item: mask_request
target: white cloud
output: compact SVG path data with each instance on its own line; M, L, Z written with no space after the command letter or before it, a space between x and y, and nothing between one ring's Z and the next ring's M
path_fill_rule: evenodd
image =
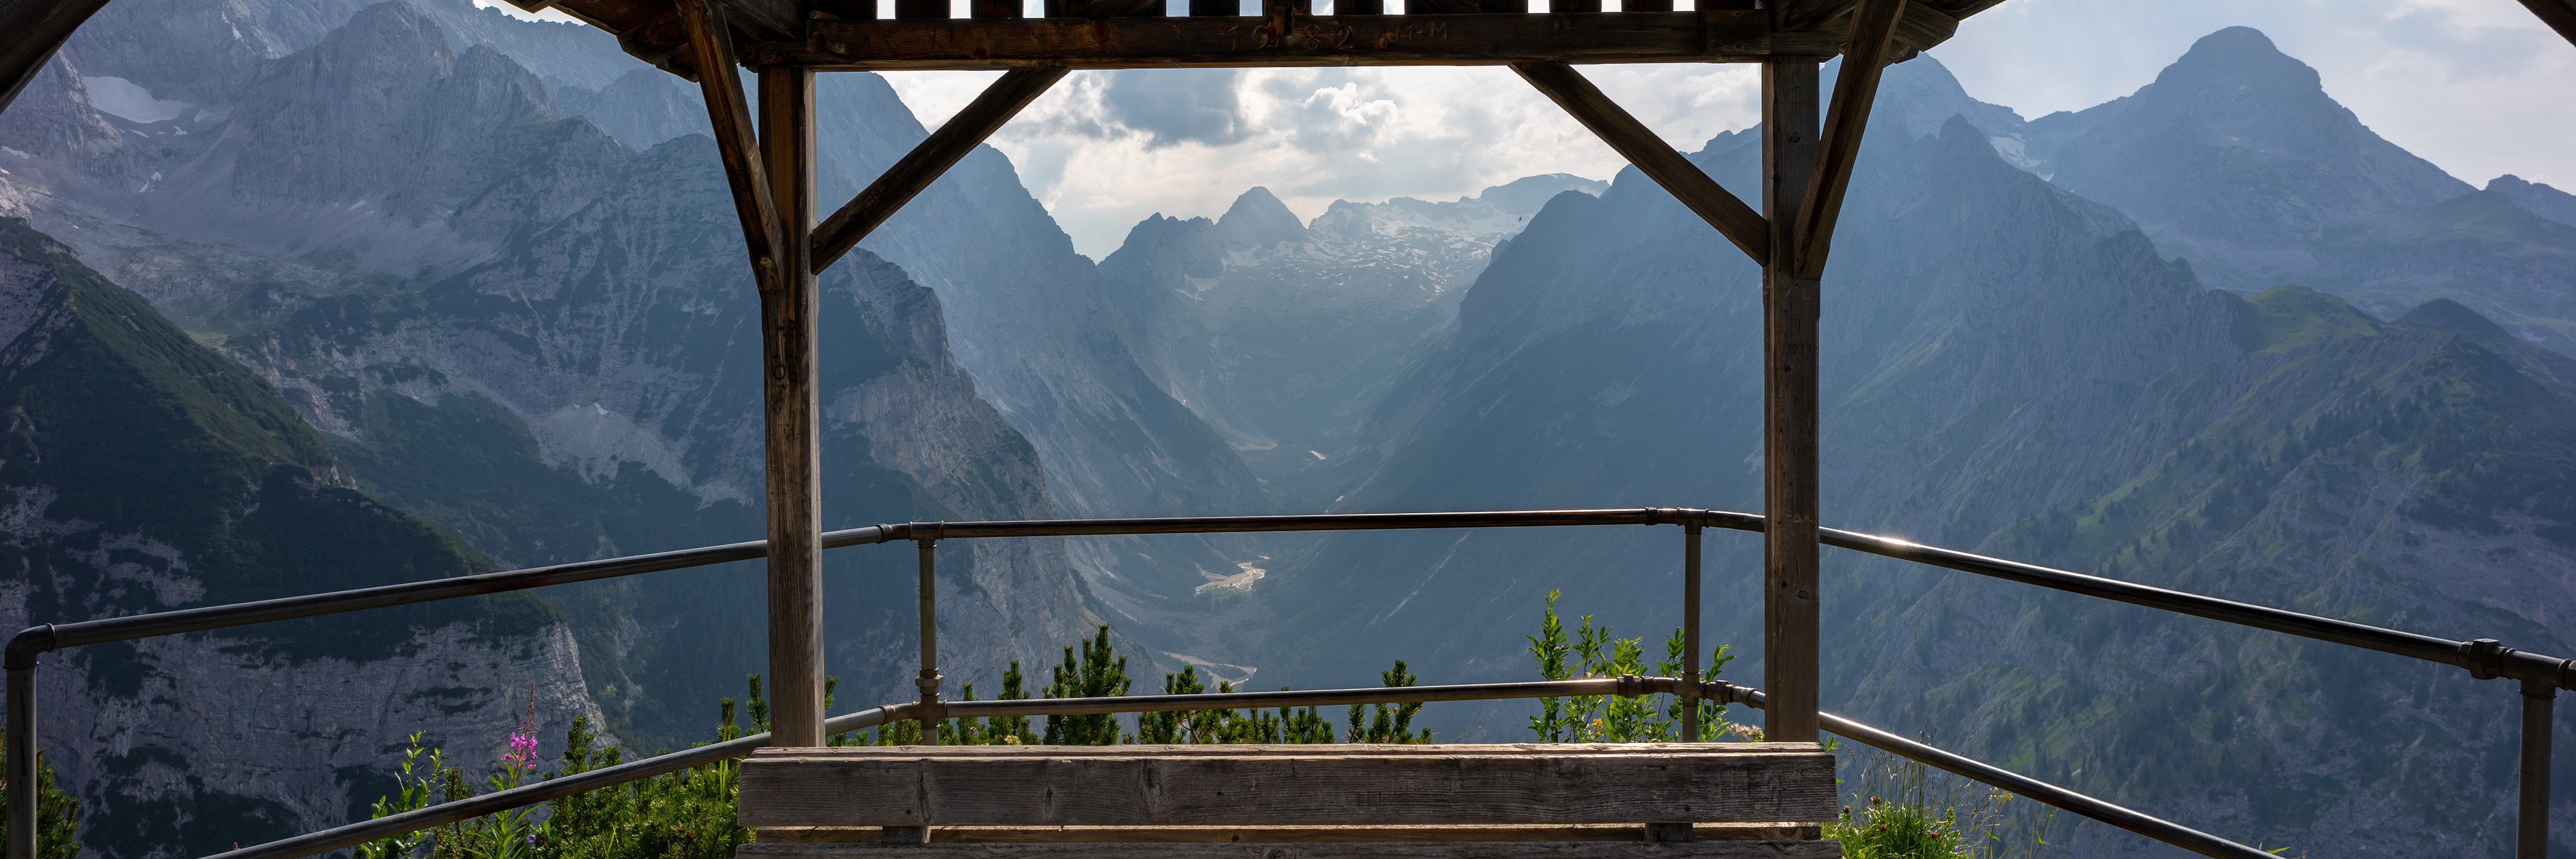
M1562 172L1606 179L1625 163L1508 70L1496 68L1332 69L1252 69L1235 72L1175 71L1076 72L992 140L1020 166L1024 179L1073 237L1079 250L1099 258L1114 250L1136 222L1151 214L1215 216L1251 185L1267 185L1296 211L1311 218L1334 199L1455 198L1527 175ZM1751 125L1758 117L1756 74L1748 67L1587 67L1587 75L1675 145L1694 150L1717 132ZM991 73L911 73L886 76L929 125L950 116L995 76ZM1231 122L1210 117L1209 107L1231 101Z
M1251 185L1267 185L1296 211L1310 217L1334 199L1453 198L1526 175L1559 172L1606 179L1625 163L1507 70L1496 68L1256 69L1237 72L1076 72L993 139L1087 255L1104 256L1147 214L1214 216ZM2203 35L2230 25L2252 25L2321 72L2327 90L2383 135L2475 184L2506 171L2566 188L2576 184L2576 52L2516 4L2495 0L2173 0L2012 0L1972 19L1934 55L1954 69L1971 95L2034 115L2089 106L2135 91ZM1758 77L1751 66L1585 66L1584 73L1672 143L1690 151L1720 132L1758 121ZM993 78L995 73L907 73L886 76L928 124L944 120Z

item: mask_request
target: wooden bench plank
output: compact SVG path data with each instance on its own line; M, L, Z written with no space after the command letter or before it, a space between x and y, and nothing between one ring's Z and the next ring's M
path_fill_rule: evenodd
M1290 844L1101 844L1091 843L1013 844L932 843L913 845L833 844L745 844L737 848L736 859L1842 859L1840 843L1825 841L1764 841L1640 842L1572 841L1542 842Z
M1643 824L1563 824L1531 826L1454 826L1104 827L934 827L929 840L935 843L1295 843L1538 841L1645 841ZM1780 841L1813 840L1821 836L1817 824L1781 823L1693 824L1694 841ZM757 829L755 841L771 844L881 843L884 829L878 827L787 827Z
M1718 743L1687 746L1657 744L1577 750L1543 747L1419 746L1399 751L1326 746L1235 747L1162 753L1071 747L959 747L799 749L764 751L746 761L741 776L740 821L747 826L1233 826L1637 823L1822 822L1838 812L1832 758L1810 743L1741 749Z

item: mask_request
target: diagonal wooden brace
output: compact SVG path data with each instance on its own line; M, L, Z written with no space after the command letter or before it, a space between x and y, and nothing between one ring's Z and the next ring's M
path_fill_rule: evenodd
M758 288L767 293L781 289L781 262L787 253L782 241L784 232L740 80L737 76L731 34L719 9L709 0L674 0L690 45L709 120L731 189Z
M1005 73L966 107L921 142L817 228L812 241L811 268L816 274L825 270L1019 112L1069 72L1065 67L1018 68Z
M1905 0L1862 0L1854 7L1850 46L1845 51L1821 138L1821 148L1794 223L1792 265L1796 278L1820 279L1828 257L1832 235L1849 185L1871 109L1891 48L1892 36L1909 3Z
M1768 265L1773 225L1625 111L1564 62L1513 63L1513 69L1686 206L1697 213L1759 265Z

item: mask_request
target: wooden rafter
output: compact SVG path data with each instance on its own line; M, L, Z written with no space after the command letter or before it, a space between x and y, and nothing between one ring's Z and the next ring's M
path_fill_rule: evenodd
M1792 263L1796 277L1808 279L1820 278L1829 253L1831 240L1850 181L1897 23L1907 12L1907 0L1860 0L1852 13L1855 23L1833 91L1831 108L1825 122L1820 151L1796 217Z
M2524 5L2554 31L2572 43L2576 43L2576 0L2520 0Z
M816 229L812 242L811 267L817 274L831 265L1025 107L1070 71L1063 67L1016 69L1004 74L973 101L910 151Z
M1773 225L1710 177L1562 61L1513 64L1515 71L1711 225L1758 264L1769 264Z
M710 124L733 196L758 287L765 292L779 289L780 260L785 256L778 213L749 110L737 74L728 25L713 0L675 0L691 48Z

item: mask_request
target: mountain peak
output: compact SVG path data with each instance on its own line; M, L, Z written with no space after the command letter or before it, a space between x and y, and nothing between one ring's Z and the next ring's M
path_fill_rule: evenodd
M2512 174L2505 174L2490 181L2484 190L2504 197L2525 210L2544 218L2576 227L2576 194L2571 194L2544 183L2533 183Z
M2301 84L2322 94L2322 86L2318 74L2304 63L2282 52L2269 37L2252 27L2236 26L2222 29L2201 38L2158 77L2161 85L2168 77L2184 76L2220 80L2240 84L2257 81L2272 81Z
M1266 247L1282 242L1298 243L1307 240L1307 232L1302 222L1267 187L1255 186L1239 196L1229 209L1218 221L1218 226L1229 247Z

